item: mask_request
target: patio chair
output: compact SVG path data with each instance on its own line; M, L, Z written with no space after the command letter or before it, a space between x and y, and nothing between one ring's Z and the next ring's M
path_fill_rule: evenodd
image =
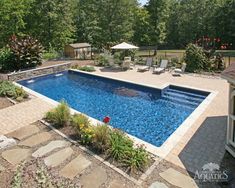
M172 75L175 76L181 76L181 73L182 75L185 71L186 67L186 63L183 63L181 69L178 68L174 69Z
M123 69L127 70L131 68L131 66L132 60L131 62L131 57L124 57L124 60L122 64L122 69Z
M128 61L123 61L122 65L121 66L123 70L127 70L130 69L130 62Z
M147 58L146 61L146 66L139 67L137 70L138 72L142 72L150 70L151 65L152 67L153 62L153 58Z
M155 73L159 74L163 72L164 72L168 65L168 60L161 60L161 62L160 67L154 68L153 73Z

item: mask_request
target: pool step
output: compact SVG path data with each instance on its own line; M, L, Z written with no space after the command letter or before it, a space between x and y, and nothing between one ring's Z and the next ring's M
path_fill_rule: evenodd
M191 108L196 108L200 103L195 102L191 101L189 101L182 99L174 97L168 97L162 96L162 100L163 99L167 101L175 103L175 104L187 106Z
M195 98L205 99L206 97L206 96L198 94L188 92L180 90L174 89L167 88L169 89L164 90L164 94L165 92L175 94L179 94L192 97Z
M186 107L192 108L196 108L206 97L206 96L201 95L184 91L180 90L167 88L168 89L163 90L162 95L162 99L175 104L182 105Z
M204 100L201 98L193 97L186 95L177 93L173 93L169 92L165 91L167 92L163 92L163 96L166 97L171 97L178 98L188 101L200 102L199 103Z

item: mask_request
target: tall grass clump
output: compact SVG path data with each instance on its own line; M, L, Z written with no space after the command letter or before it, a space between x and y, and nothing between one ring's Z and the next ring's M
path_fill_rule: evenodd
M94 131L94 135L92 140L93 146L97 151L101 152L105 152L110 146L110 137L111 129L106 125L97 125L97 127L95 127Z
M50 122L56 125L61 127L69 125L70 123L71 116L70 111L68 104L64 101L62 101L57 107L46 113L45 119Z

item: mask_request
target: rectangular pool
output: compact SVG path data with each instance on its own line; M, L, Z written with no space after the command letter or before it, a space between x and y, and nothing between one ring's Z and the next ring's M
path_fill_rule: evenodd
M33 90L58 102L64 99L72 108L98 120L102 121L105 116L109 116L111 119L110 123L113 127L121 129L129 134L154 145L160 147L166 140L184 121L202 102L210 93L208 92L202 91L171 85L161 90L136 84L116 80L74 71L66 71L59 74L54 74L40 77L28 80L19 81L18 83Z

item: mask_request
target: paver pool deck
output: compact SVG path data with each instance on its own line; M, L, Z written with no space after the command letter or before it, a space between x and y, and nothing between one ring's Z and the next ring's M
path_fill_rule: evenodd
M168 161L180 167L188 170L192 172L196 169L200 169L206 163L212 162L220 164L225 152L224 146L225 144L228 108L228 84L225 80L218 78L210 78L206 76L190 75L186 74L179 77L174 77L168 72L156 75L149 71L142 73L137 72L136 69L128 71L113 71L102 68L97 68L97 71L93 74L108 76L114 78L122 79L132 81L137 83L153 85L154 86L159 87L167 83L176 84L208 90L216 91L217 95L205 110L184 135L177 144L165 158ZM42 118L47 111L53 107L52 105L40 98L34 98L29 101L0 110L0 134L7 134L19 128L30 125L32 123Z

